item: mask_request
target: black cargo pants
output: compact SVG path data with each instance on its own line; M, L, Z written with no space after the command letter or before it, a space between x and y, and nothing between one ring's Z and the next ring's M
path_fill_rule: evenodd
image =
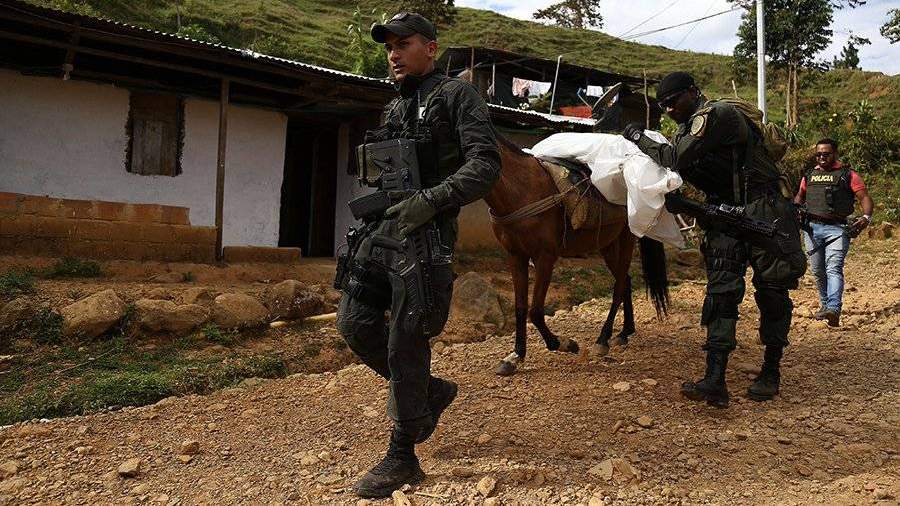
M707 340L704 350L731 352L736 346L736 325L738 318L738 307L745 294L745 276L748 265L753 268L752 282L755 288L755 300L760 312L759 337L764 345L787 346L793 307L788 291L797 288L799 279L806 270L806 259L801 249L799 235L799 223L789 201L780 196L766 196L748 204L747 211L749 215L770 221L778 219L779 230L786 232L789 237L770 247L764 248L726 234L724 230L713 227L706 230L704 241L701 247L705 260L708 281L701 319L701 324L707 327Z
M419 326L409 324L415 320L403 280L388 269L375 266L365 282L370 285L361 296L352 297L344 291L338 308L336 325L350 348L365 364L389 382L388 415L401 430L405 425L414 431L431 421L431 414L427 403L429 386L434 380L430 373L431 352L429 336L424 335ZM449 314L454 275L451 265L441 265L432 269L433 296L437 313L437 334L443 329ZM392 256L388 253L376 259L390 265Z

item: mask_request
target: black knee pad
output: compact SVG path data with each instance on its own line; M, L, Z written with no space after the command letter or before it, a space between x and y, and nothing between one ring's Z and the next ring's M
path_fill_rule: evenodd
M718 318L724 318L738 320L738 302L733 294L710 294L708 293L705 298L701 316L701 325L708 325L711 320Z

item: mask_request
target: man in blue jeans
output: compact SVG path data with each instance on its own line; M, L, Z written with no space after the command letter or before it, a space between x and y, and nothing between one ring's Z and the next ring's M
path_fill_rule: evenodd
M804 231L805 244L808 251L820 248L809 259L810 269L816 280L820 298L821 309L816 315L817 319L826 320L831 327L839 326L844 285L843 268L850 241L850 232L859 232L869 225L874 204L860 176L854 171L836 159L837 141L826 138L819 141L816 146L816 166L805 174L801 181L799 190L794 200L795 204L806 205L807 226ZM859 201L864 215L848 226L847 219L853 212L855 201Z

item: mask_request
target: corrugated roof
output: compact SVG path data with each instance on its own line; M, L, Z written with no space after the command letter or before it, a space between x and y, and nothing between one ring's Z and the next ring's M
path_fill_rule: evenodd
M246 49L209 42L105 18L81 15L53 8L33 5L19 0L0 0L0 6L23 13L68 25L78 22L78 30L83 31L95 30L127 37L132 35L127 32L133 32L145 39L152 39L161 43L186 43L195 47L213 50L227 54L283 67L293 68L299 71L330 75L345 81L372 85L385 89L392 89L392 81L359 75L289 59L269 55ZM553 124L568 124L584 126L592 126L597 122L592 119L555 115L517 109L493 104L489 104L489 108L502 114L517 116L532 120L536 119Z
M542 113L531 110L523 110L495 104L488 104L489 108L495 110L527 117L534 117L543 119L552 123L565 123L584 126L594 126L597 122L595 119Z
M76 21L80 22L79 30L86 30L106 28L113 33L128 36L127 31L138 32L147 38L162 42L185 42L232 55L264 62L276 65L285 65L299 70L335 76L345 80L369 83L389 88L391 84L388 80L368 77L288 59L260 53L247 49L233 47L221 44L213 43L158 30L150 29L136 25L106 18L82 15L54 8L33 5L19 0L0 0L0 6L35 16L40 16L53 21L68 24Z

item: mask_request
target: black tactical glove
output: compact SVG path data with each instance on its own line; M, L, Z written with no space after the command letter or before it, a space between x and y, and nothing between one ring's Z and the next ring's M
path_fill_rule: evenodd
M636 144L640 139L643 134L644 130L643 124L635 122L627 124L623 130L622 135L628 140Z
M410 197L387 209L384 215L387 218L396 218L398 227L398 231L401 239L406 237L411 232L430 221L435 215L437 211L432 200L426 192L419 190Z

